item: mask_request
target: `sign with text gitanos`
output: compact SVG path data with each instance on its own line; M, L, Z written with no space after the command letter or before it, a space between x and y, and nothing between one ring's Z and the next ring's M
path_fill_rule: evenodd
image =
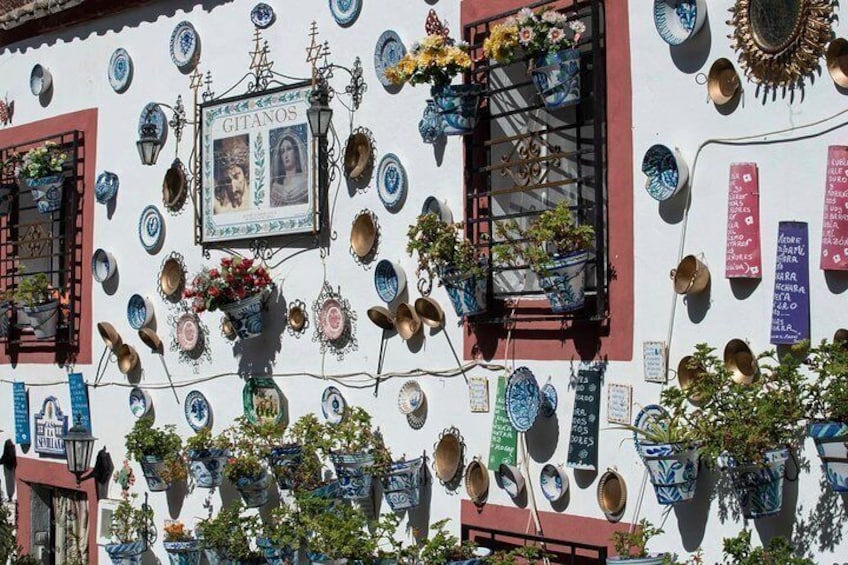
M65 453L63 438L68 428L68 417L63 413L55 396L49 396L44 401L40 412L35 414L34 419L34 451L42 455L64 457Z

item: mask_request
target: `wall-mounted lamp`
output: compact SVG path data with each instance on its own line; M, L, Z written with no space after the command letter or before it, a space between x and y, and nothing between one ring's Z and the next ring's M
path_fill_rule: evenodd
M136 145L143 165L154 165L162 148L166 130L169 125L173 130L178 144L181 140L183 130L186 125L194 125L194 122L187 120L185 109L180 95L173 106L160 102L151 102L145 108L140 129L140 135ZM162 109L168 109L173 113L173 117L165 124L165 115Z
M310 93L310 106L307 110L307 117L311 133L313 137L317 137L322 139L326 137L329 131L333 111L328 102L328 92L319 82L318 86Z
M143 165L155 165L162 146L161 142L157 133L156 125L147 123L141 126L141 135L137 142L137 146L141 160Z
M79 485L82 479L82 475L87 471L90 463L93 450L94 442L97 438L93 437L87 427L83 426L79 414L78 415L75 423L63 437L68 470L76 476L77 485Z

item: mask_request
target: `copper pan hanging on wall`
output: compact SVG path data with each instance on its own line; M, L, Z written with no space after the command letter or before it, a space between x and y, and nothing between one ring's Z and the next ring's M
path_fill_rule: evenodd
M826 62L828 71L835 84L842 88L848 89L848 40L841 38L837 38L829 43L826 53Z
M688 255L682 259L676 269L672 269L669 277L673 280L675 292L682 295L695 294L702 292L708 285L710 278L709 270L703 262L693 255Z
M352 180L361 180L364 174L373 168L373 147L369 135L363 131L356 131L349 136L345 149L344 158L344 167L346 176Z
M707 79L707 84L708 94L713 103L719 106L729 103L736 95L740 88L740 78L735 68L730 60L726 58L720 58L714 62L709 71Z
M747 343L740 339L732 339L725 346L723 357L725 367L731 374L731 379L738 384L750 384L757 380L759 373L759 369L756 358Z

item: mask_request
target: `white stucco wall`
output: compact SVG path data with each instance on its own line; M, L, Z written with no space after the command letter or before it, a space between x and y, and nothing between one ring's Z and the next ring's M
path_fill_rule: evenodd
M190 106L189 80L171 64L167 48L174 25L186 18L194 24L202 39L201 70L212 72L215 92L222 93L247 70L253 30L249 17L252 0L192 6L190 2L165 2L13 45L0 55L0 66L9 98L16 102L14 126L86 108L98 108L97 170L115 171L122 181L113 217L96 204L93 246L109 249L119 262L120 281L113 295L94 283L93 321L110 321L141 356L144 385L166 382L158 360L140 342L124 317L127 299L138 291L154 300L159 335L169 343L173 329L167 327L168 306L156 294L156 279L163 257L173 249L184 255L190 273L207 263L193 243L192 214L166 215L167 233L162 251L152 257L141 248L136 231L139 214L148 203L161 207L161 181L174 153L173 131L156 167L141 166L135 146L139 113L148 101L172 103L179 93ZM182 398L191 389L200 388L212 403L216 433L241 414L241 379L225 376L194 385L193 381L268 364L277 373L341 374L376 369L381 333L365 316L367 308L380 302L373 289L373 267L367 271L353 261L347 245L351 221L365 207L378 213L382 236L379 256L401 261L410 281L410 302L414 300L414 263L404 252L406 230L429 194L447 199L456 216L463 209L461 139L450 137L441 160L420 140L417 127L428 89L407 87L391 95L377 82L373 66L374 43L385 29L395 29L407 44L423 36L429 2L366 0L358 22L345 30L334 23L325 2L312 2L274 3L278 20L266 33L277 72L298 76L309 74L304 58L310 21L317 20L321 40L329 40L334 61L349 66L360 55L368 88L353 125L368 127L376 138L378 159L387 152L397 153L406 168L410 187L406 204L397 214L387 213L377 197L376 184L351 196L342 182L332 228L338 235L326 260L327 280L348 299L358 316L355 334L360 347L339 363L331 354L322 359L310 328L300 340L273 330L244 348L227 343L218 331L219 314L202 315L210 330L211 363L202 363L197 375L166 348L166 357ZM634 385L634 409L657 400L660 388L642 380L641 343L666 338L672 289L665 275L676 263L681 224L671 207L658 205L642 189L641 156L655 141L679 147L690 163L698 145L708 138L745 136L815 121L840 111L844 100L826 75L807 83L803 96L756 99L754 85L745 81L745 101L730 115L721 115L706 99L706 91L695 80L718 56L734 59L724 22L731 0L711 1L709 22L693 44L670 50L654 31L650 2L630 2L634 124L635 316L633 362L611 362L605 380ZM751 147L710 147L702 153L697 169L685 252L704 254L714 276L709 303L677 304L670 365L704 340L719 348L732 337L748 338L755 352L768 347L777 221L793 219L809 222L812 253L820 242L826 147L845 138L839 130L815 139L779 145ZM488 455L492 414L470 414L462 379L419 378L429 399L427 425L414 432L395 407L403 377L382 383L378 399L370 389L342 388L349 404L364 406L374 415L395 455L431 452L441 430L455 424L466 439L467 457ZM655 550L692 551L702 544L709 562L721 560L721 537L734 534L743 526L735 510L722 520L719 501L704 499L664 515L649 486L638 505L643 466L623 434L602 430L598 469L616 467L625 477L630 495L624 520L646 516L668 532L651 544ZM723 275L728 165L741 160L759 163L764 278L747 297L737 298ZM793 532L793 522L819 563L831 562L848 552L839 527L819 541L819 529L845 515L844 502L820 487L820 469L811 441L803 454L810 466L787 491L786 510L780 517L757 521L756 528L763 537ZM107 446L117 467L123 459L123 437L135 422L126 405L130 385L111 363L104 380L111 385L89 391L96 447ZM568 362L514 361L532 368L541 382L551 375L560 393L559 434L530 434L531 452L550 456L529 464L540 510L551 510L538 489L538 472L546 462L565 462L574 393L567 390ZM447 370L455 366L445 338L429 334L419 351L395 337L389 341L384 371ZM815 259L811 260L812 336L815 342L843 325L844 278L829 286ZM320 289L323 269L317 249L288 260L273 272L287 301L302 299L310 308ZM1 369L0 404L6 407L0 428L14 430L10 379L39 383L64 381L66 370L54 366L23 365ZM329 382L304 376L277 379L289 402L290 421L309 411L320 412L320 397ZM178 504L162 493L150 495L159 525L171 516L190 524L203 515L207 491L197 489ZM106 76L110 54L119 46L127 49L136 65L132 84L124 94L113 93ZM173 423L184 437L192 433L169 389L152 390L157 424ZM596 481L578 487L570 470L572 488L566 513L603 519L595 499ZM52 101L45 108L29 93L28 75L35 62L51 69L55 85ZM460 498L435 484L428 521L450 516L458 529ZM51 393L70 411L67 385L29 388L32 414ZM456 34L459 29L459 2L444 0L434 5ZM343 140L350 129L345 111L337 104L334 124ZM448 331L457 348L463 340L454 315L448 311ZM489 502L514 504L493 482ZM497 374L476 368L471 374L490 377L490 397L494 401ZM94 366L77 366L89 381L94 378ZM450 311L446 293L438 288L433 294ZM98 359L101 345L95 332L92 358ZM144 482L136 465L136 491L142 491ZM184 139L179 156L188 162L188 145ZM230 488L223 489L226 502L238 495ZM221 492L211 496L216 509L222 502ZM342 89L346 78L338 73L335 86ZM166 558L160 543L153 549L160 559ZM604 394L600 418L606 422ZM568 539L568 532L548 532Z

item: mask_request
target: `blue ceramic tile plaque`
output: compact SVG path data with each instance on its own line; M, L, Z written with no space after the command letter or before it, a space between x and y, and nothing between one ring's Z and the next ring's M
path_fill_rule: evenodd
M597 470L599 419L602 376L604 365L580 368L573 383L575 395L567 460L567 466L578 469L589 470Z
M15 382L13 386L16 443L19 445L31 445L31 440L29 422L29 409L28 398L25 384L21 382Z
M804 222L783 221L779 223L774 293L770 344L795 344L810 337L809 266L808 225Z
M63 413L56 397L50 396L44 400L41 411L34 416L34 451L42 455L63 457L65 453L64 448L64 436L68 429L68 417Z
M89 402L88 401L87 387L83 380L83 375L80 373L69 374L69 382L71 405L71 425L75 425L78 417L81 424L87 428L90 432L93 431L91 426Z

